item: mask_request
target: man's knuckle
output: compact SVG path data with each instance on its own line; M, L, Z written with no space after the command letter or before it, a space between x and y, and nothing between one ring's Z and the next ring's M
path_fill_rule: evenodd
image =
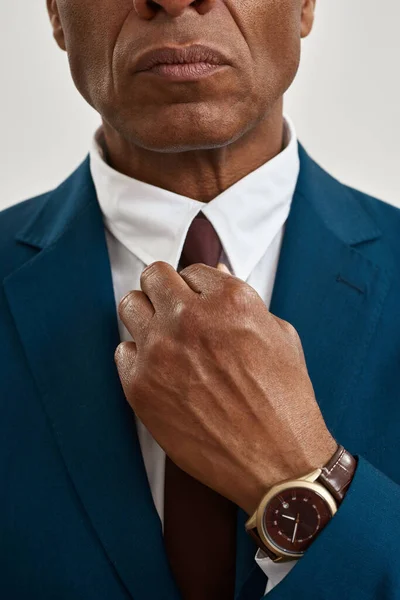
M288 336L289 336L295 341L299 340L299 335L296 329L290 322L286 321L282 321L282 325L284 329Z
M121 319L121 315L127 311L131 311L135 305L138 299L138 295L142 293L142 292L136 290L132 290L124 296L121 300L118 305L118 314Z
M187 302L183 300L177 299L175 303L174 304L173 311L174 317L176 321L185 321L188 317L190 311Z
M189 265L180 271L180 275L183 276L191 276L195 275L199 272L204 268L204 265L200 263L194 263L190 265Z
M148 266L142 271L141 276L141 282L153 277L157 276L158 277L166 274L168 270L172 268L170 264L163 261L155 261Z
M235 285L232 285L229 295L230 301L233 306L237 308L246 308L249 304L255 297L254 290L249 286L235 283Z
M128 342L121 342L117 347L115 350L114 355L114 360L119 360L123 359L124 356L126 351L127 343Z
M144 280L152 276L159 271L160 267L159 263L158 262L154 262L149 265L142 271L141 275L141 279Z
M200 319L201 317L200 312L191 302L181 301L176 303L174 310L174 317L175 327L178 334L188 337L191 333L201 326Z

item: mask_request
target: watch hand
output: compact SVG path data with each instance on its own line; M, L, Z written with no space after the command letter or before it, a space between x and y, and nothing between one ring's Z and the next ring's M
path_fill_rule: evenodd
M296 537L299 521L299 515L298 513L296 517L296 521L295 525L292 539L292 543L294 543Z
M285 518L295 521L295 517L294 517L287 515L282 515L283 518Z

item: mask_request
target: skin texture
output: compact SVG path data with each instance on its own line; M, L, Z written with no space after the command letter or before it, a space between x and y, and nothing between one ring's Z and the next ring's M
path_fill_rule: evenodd
M124 174L206 203L280 152L283 139L282 96L292 82L299 66L301 38L310 34L316 0L46 0L55 40L68 54L73 80L80 93L102 116L107 162ZM271 314L258 294L246 283L226 272L197 263L178 273L169 264L157 261L142 271L141 290L132 291L119 305L119 315L135 341L119 344L114 357L128 402L162 447L180 467L251 513L271 485L288 478L303 475L328 462L338 446L326 427L317 404L298 335L292 326ZM193 43L216 46L230 57L230 67L201 81L174 83L132 71L135 59L149 48Z

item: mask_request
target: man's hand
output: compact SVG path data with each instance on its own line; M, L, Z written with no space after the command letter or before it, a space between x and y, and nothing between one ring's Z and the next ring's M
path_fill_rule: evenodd
M191 265L179 273L167 262L154 262L141 275L141 291L132 291L123 298L119 306L119 316L135 341L122 343L117 347L115 358L125 394L132 408L160 445L175 463L192 476L226 497L251 514L269 487L287 478L301 476L326 463L336 451L337 445L327 428L320 412L308 374L299 335L291 325L271 314L255 290L243 281L227 273L202 264Z

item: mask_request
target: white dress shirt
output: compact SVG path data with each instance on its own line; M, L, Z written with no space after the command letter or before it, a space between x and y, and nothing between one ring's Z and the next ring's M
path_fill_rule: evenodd
M131 290L140 290L140 276L146 265L158 260L167 262L177 269L185 238L193 218L201 211L206 215L218 234L223 247L220 259L234 275L244 280L255 289L269 308L283 235L300 169L296 132L292 120L285 114L285 148L275 157L231 186L208 203L198 201L129 177L113 169L105 160L101 125L94 133L90 150L90 168L103 217L110 260L116 304ZM165 453L136 416L138 434L149 483L156 508L163 525ZM254 558L268 577L267 592L280 582L294 563L273 563L260 549ZM122 322L118 320L121 341L129 341L133 339Z

